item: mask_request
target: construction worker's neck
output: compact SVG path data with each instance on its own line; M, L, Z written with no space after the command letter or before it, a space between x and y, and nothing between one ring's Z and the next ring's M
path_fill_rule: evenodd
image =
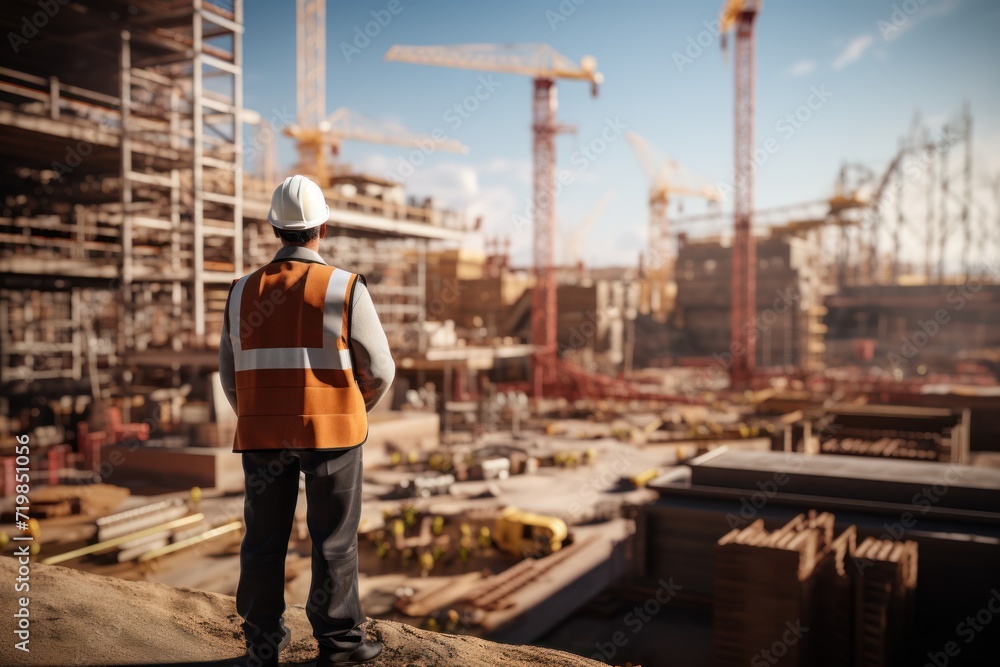
M293 243L282 240L282 246L285 247L291 246L294 247L301 247L317 252L319 251L319 238L315 238L305 243Z
M303 236L302 234L287 234L283 235L278 229L274 229L274 234L281 242L283 247L291 246L296 247L302 247L317 252L319 252L320 240L326 237L327 232L326 223L320 225L314 237L304 242L299 242ZM293 240L290 240L284 236L291 236Z

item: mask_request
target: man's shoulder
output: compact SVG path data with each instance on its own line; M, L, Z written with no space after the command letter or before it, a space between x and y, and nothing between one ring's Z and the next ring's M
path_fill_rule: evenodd
M348 279L353 281L355 288L363 287L367 285L366 277L362 274L351 270L351 269L340 266L329 265L330 272L336 271L338 270L348 274Z
M233 279L231 285L231 289L237 285L241 281L247 279L256 273L262 271L264 267L259 267L259 268L239 276Z

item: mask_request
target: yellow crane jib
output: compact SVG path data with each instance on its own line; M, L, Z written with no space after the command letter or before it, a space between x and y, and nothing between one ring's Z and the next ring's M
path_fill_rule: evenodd
M394 45L385 55L385 60L406 63L517 74L539 79L576 79L590 81L592 85L592 94L596 97L599 84L603 82L603 76L597 69L597 60L592 56L584 56L579 63L563 55L547 44L528 43L524 44L471 44L416 46L412 45Z

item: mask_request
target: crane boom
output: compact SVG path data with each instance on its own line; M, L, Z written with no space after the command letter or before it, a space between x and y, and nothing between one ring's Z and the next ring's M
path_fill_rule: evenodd
M651 191L699 198L714 202L721 201L722 195L720 189L693 170L672 159L664 157L657 152L644 138L633 131L629 131L626 136L642 168L650 182Z
M427 135L414 132L397 123L372 119L358 112L345 107L340 107L329 115L319 126L321 131L331 137L340 140L351 140L395 145L409 147L422 145L428 141L433 141L435 150L466 154L470 151L468 147L455 139L446 139L438 141Z
M650 182L653 182L659 178L664 165L663 160L659 159L654 150L644 138L633 131L626 132L626 139L632 147L637 159Z
M596 69L596 60L585 56L579 65L547 44L524 44L471 44L426 46L394 45L385 55L386 60L406 63L517 74L534 78L553 79L561 78L586 80L596 85L602 83L603 77Z

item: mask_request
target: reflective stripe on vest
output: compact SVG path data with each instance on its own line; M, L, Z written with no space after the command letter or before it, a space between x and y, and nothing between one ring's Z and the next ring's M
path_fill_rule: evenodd
M322 264L287 260L273 262L233 283L228 303L229 333L233 349L236 380L238 419L233 451L269 449L321 449L351 447L363 443L367 436L367 414L362 396L354 378L349 347L350 301L358 275Z

